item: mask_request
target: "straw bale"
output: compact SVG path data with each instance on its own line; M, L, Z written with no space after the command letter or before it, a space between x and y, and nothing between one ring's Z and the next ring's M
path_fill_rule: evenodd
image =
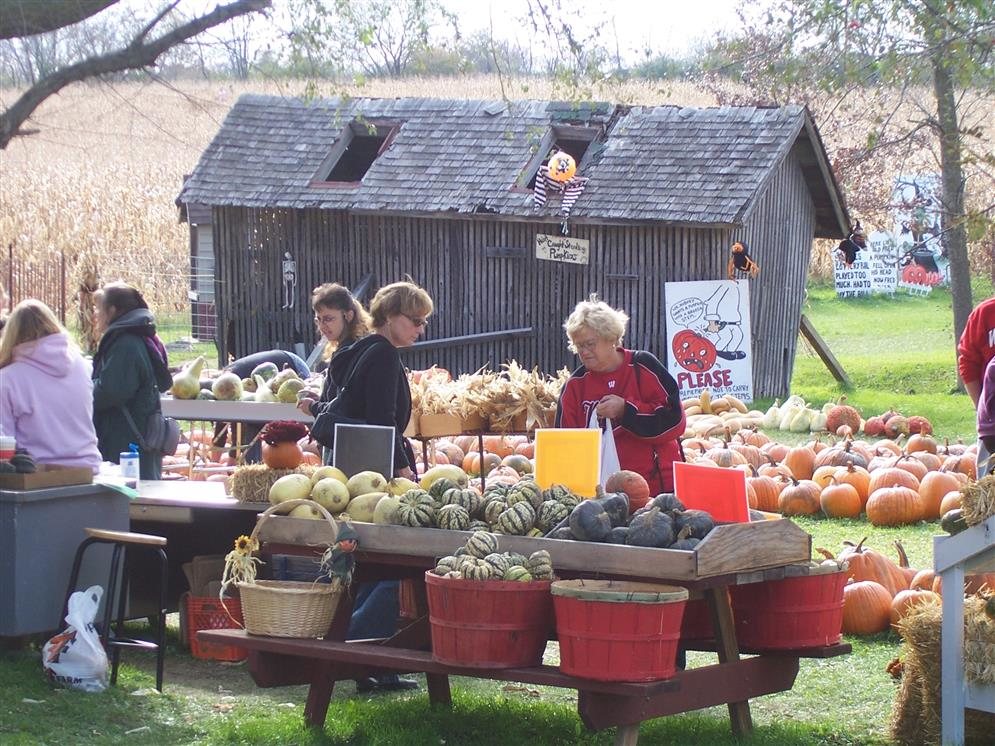
M975 595L966 599L964 608L965 620L964 655L965 659L965 675L968 680L983 684L995 684L995 620L989 618L985 612L986 599Z
M961 489L963 516L966 523L970 526L979 524L995 513L995 475L988 475L975 482L965 486Z
M941 731L940 650L942 611L940 603L923 603L914 606L899 624L899 632L904 639L902 683L893 706L890 726L891 736L898 744L939 744ZM965 710L965 743L990 743L991 733L995 732L995 715L972 710ZM975 618L980 607L969 598L965 603L965 617Z
M253 464L236 467L230 479L232 496L240 502L252 502L269 503L269 491L273 484L281 477L289 474L298 473L304 474L310 477L318 467L311 465L302 465L295 469L272 469L262 464Z

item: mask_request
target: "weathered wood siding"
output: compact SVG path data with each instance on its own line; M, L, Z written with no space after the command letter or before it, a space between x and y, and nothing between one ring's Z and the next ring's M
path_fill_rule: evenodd
M532 326L532 336L442 349L405 351L405 363L416 369L437 363L455 372L471 372L486 364L493 368L512 358L548 372L577 362L568 350L561 324L577 302L594 292L611 304L626 310L631 318L626 344L651 351L666 361L664 282L724 278L732 236L728 229L639 225L629 226L571 225L571 237L590 240L590 264L576 265L535 259L535 234L558 233L558 224L471 218L430 218L348 214L333 211L214 208L214 230L218 275L217 302L220 353L224 359L274 347L290 349L300 341L309 348L316 340L309 301L310 289L323 282L336 281L352 286L371 273L379 286L408 274L427 289L437 304L426 339L437 339ZM791 374L778 374L794 353L794 338L785 329L797 330L797 318L812 232L812 207L796 166L782 169L744 234L765 270L753 285L752 308L757 396L780 394ZM284 309L281 265L286 251L298 262L294 309ZM785 283L782 265L791 262L789 287L798 287L797 302L782 303ZM772 196L784 189L801 189L799 199ZM776 241L765 240L771 230L779 232Z
M804 297L815 226L815 208L802 174L798 158L793 150L783 161L736 238L743 237L751 248L751 254L762 269L758 279L751 282L751 313L754 391L756 397L782 397L788 394L798 339L800 315Z

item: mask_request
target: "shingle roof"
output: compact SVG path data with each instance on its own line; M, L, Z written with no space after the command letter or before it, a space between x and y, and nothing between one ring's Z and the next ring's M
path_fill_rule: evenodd
M312 208L433 214L490 212L527 218L556 216L558 203L535 211L531 193L511 189L551 125L578 118L610 127L603 151L582 172L590 181L571 212L572 218L692 224L738 225L782 159L797 141L809 150L809 162L824 162L825 154L803 107L752 108L621 107L609 104L582 105L537 101L510 102L424 99L358 99L305 101L247 94L235 104L181 192L178 202L225 206ZM312 186L319 167L346 126L356 117L400 123L400 128L390 147L375 161L360 183L354 186ZM843 203L835 183L826 168L806 173L815 202Z

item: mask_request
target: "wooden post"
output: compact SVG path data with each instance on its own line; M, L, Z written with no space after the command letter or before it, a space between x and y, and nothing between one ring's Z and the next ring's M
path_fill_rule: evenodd
M827 344L818 333L806 315L802 314L800 318L799 328L801 333L814 349L835 379L848 389L852 386L851 382L842 366L835 357Z

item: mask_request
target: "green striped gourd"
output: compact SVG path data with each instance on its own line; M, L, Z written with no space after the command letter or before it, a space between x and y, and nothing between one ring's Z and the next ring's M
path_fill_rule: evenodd
M460 561L458 557L451 555L442 557L438 561L434 573L438 575L443 576L450 572L455 570L459 567Z
M466 509L460 505L452 504L448 504L441 507L437 512L436 517L439 528L450 530L465 530L469 527L470 521L470 516Z
M536 579L548 580L553 578L553 569L551 557L549 552L545 550L538 550L530 555L526 564L526 568L532 575Z
M501 514L510 507L504 497L492 497L489 501L485 503L483 510L483 518L487 523L492 525L496 524Z
M511 565L516 565L527 566L527 558L523 555L519 553L515 552L507 552L506 554L508 558Z
M507 581L529 582L533 580L532 576L526 568L520 565L512 565L504 574L503 579Z
M493 567L497 577L503 577L504 574L511 565L508 558L505 554L495 553L490 553L483 559Z
M543 501L543 492L532 480L520 480L509 490L508 497L509 506L523 500L529 502L534 509L538 509Z
M409 490L400 499L396 515L400 525L415 527L430 527L434 525L435 517L434 501L430 495L422 490Z
M491 533L483 531L475 531L467 541L465 547L467 554L477 558L483 558L490 554L498 551L498 537Z
M470 522L467 530L474 531L481 531L488 532L490 528L489 524L485 521L479 519L475 519Z
M536 523L537 527L545 531L549 531L558 524L569 516L570 510L568 507L556 501L548 500L543 502L537 512Z
M444 493L449 490L460 487L454 481L446 477L442 477L431 484L429 488L429 493L436 502L441 504Z
M500 514L496 525L503 533L522 536L526 534L533 528L535 521L535 511L528 502L518 502L511 506Z
M481 508L483 501L482 497L474 489L452 488L443 493L441 501L442 505L447 505L452 504L461 506L471 515L477 513Z
M461 573L464 579L473 580L488 580L494 578L494 571L491 565L482 559L475 558L471 561L465 563L461 569Z

